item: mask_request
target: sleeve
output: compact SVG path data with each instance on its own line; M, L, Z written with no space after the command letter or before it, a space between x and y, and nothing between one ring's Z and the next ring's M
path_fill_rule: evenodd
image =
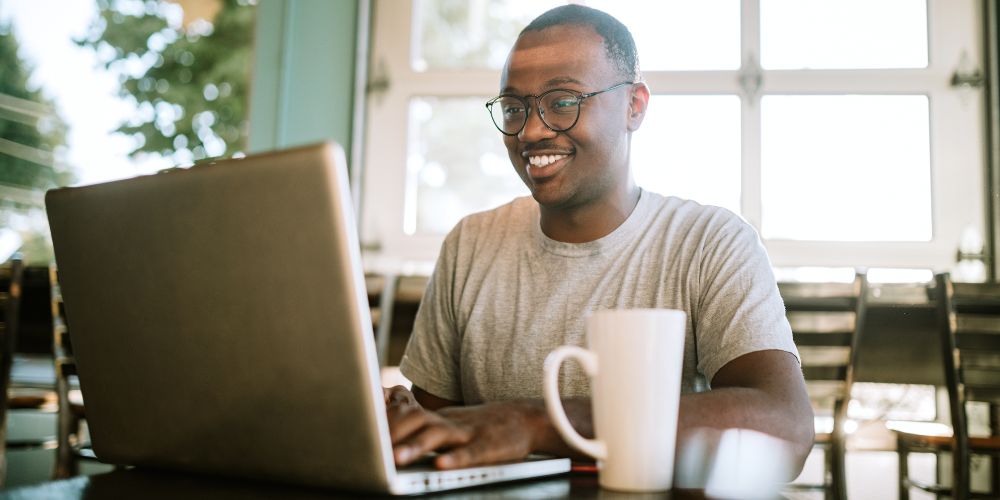
M741 219L727 211L721 210L712 219L707 230L699 266L699 294L697 318L694 325L699 369L710 383L717 371L731 361L748 353L765 350L784 350L799 358L773 271L765 250L755 230Z
M460 358L461 340L456 324L453 304L456 258L460 228L456 227L443 243L439 256L418 310L413 329L400 365L400 372L416 386L438 397L457 402L463 401L460 374Z

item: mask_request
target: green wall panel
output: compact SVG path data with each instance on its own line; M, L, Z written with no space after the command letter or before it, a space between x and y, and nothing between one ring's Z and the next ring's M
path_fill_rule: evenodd
M350 155L353 90L358 9L358 0L261 0L258 6L255 59L251 91L249 151L257 152L332 139L339 142Z

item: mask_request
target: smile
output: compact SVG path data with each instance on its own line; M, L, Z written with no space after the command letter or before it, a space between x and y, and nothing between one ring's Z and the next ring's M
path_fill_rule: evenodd
M567 157L567 155L563 154L553 155L529 156L528 158L530 166L541 168L546 166L557 161Z

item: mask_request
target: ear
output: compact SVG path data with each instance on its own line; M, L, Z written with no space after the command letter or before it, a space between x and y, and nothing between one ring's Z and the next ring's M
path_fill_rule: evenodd
M637 131L644 119L650 96L650 92L648 87L644 82L640 82L633 85L630 93L629 114L627 123L629 132Z

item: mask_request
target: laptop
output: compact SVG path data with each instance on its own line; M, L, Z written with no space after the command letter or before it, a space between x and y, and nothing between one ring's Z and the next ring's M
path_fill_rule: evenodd
M426 466L412 471L394 466L344 154L337 144L325 143L102 184L48 191L46 202L63 295L94 452L103 462L283 481L315 486L394 494L411 494L568 472L569 459L545 459L443 472Z

